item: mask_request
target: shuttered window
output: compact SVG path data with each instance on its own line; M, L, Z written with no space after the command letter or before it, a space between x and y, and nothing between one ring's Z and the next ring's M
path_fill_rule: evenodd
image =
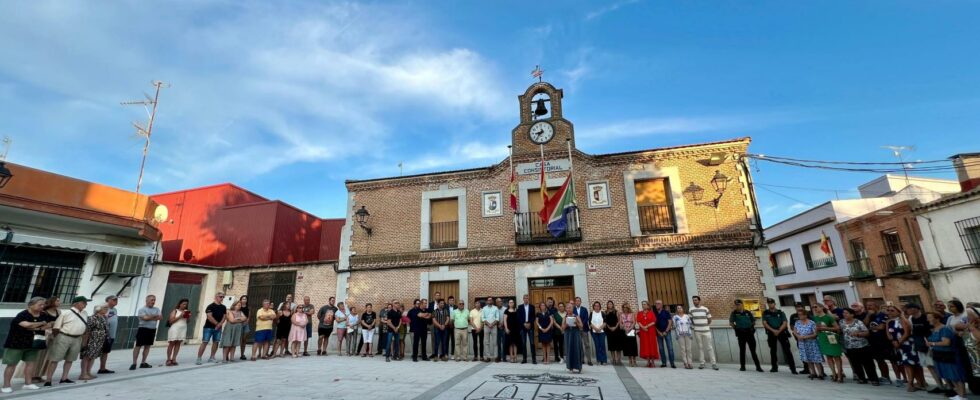
M438 199L430 201L430 248L454 248L458 246L458 198L452 198Z
M673 216L673 209L669 200L667 180L663 178L656 179L634 181L635 197L641 232L645 234L657 234L674 233L676 229Z
M656 269L646 270L645 274L648 294L648 300L652 307L656 300L661 300L664 304L673 313L677 305L687 305L687 298L686 287L683 270L684 269L678 268L672 269Z

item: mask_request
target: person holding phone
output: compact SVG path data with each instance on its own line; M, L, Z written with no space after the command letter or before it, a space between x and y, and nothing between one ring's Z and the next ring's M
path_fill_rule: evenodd
M176 361L182 342L186 339L187 333L187 322L191 315L189 308L189 299L184 298L179 300L174 310L170 312L167 322L168 327L168 342L166 366L174 366L178 365Z

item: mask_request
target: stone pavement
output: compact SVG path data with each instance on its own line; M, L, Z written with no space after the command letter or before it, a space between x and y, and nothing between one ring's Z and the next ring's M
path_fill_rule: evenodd
M368 358L339 356L287 358L256 362L238 361L228 364L194 365L196 346L184 348L177 367L162 367L165 348L154 348L150 357L154 368L128 371L132 351L113 351L109 368L116 370L116 374L102 376L94 380L28 392L19 389L22 382L14 381L14 394L0 395L0 399L17 398L75 400L103 398L110 399L249 399L399 399L490 400L501 399L546 400L569 399L581 400L636 399L849 399L937 399L942 397L921 393L907 394L903 388L810 381L804 376L793 376L786 372L776 373L738 372L736 366L722 365L721 371L586 366L582 374L568 374L561 364L542 365L499 363L396 361L386 363L383 357ZM76 363L69 377L78 377L78 367Z

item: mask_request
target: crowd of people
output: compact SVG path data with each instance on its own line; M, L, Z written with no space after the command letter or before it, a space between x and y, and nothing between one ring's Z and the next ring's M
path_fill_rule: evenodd
M577 297L567 303L550 298L536 305L524 294L521 304L501 298L480 299L470 307L453 297L415 300L409 305L393 299L375 311L373 303L364 304L363 309L331 299L317 310L308 296L297 304L289 294L277 305L267 298L253 314L245 295L225 307L223 292L204 308L205 320L195 363L226 363L244 360L310 356L310 340L316 327L315 354L368 357L383 356L387 362L404 360L410 335L412 362L427 361L538 363L537 344L541 345L541 363L563 363L570 373L581 373L584 365L615 365L681 368L690 369L708 367L718 370L711 329L712 313L693 295L691 308L673 304L673 312L659 300L643 303L635 313L629 303L593 302L589 308ZM890 384L905 385L909 391L927 390L923 370L928 370L938 385L928 391L960 399L966 395L964 386L978 361L977 343L980 338L980 321L976 309L957 300L935 302L933 311L925 312L916 303L903 306L853 303L850 308L839 308L828 295L822 304L796 304L796 313L788 318L770 298L760 320L770 348L771 372L778 372L777 351L781 349L791 374L799 374L790 345L791 336L797 343L803 373L811 379L826 380L828 368L831 382L845 382L842 356L847 356L857 383L875 385ZM79 295L64 312L58 298L33 298L13 320L5 344L3 393L9 393L16 366L23 362L26 391L53 385L58 364L63 364L58 384L74 383L68 375L74 361L81 357L80 381L115 372L105 367L115 339L118 323L115 295L95 307L90 317L85 310L91 300ZM191 319L196 317L185 298L165 313L155 306L156 298L150 294L137 312L138 325L130 370L153 367L146 361L159 329L167 329L166 366L175 366ZM757 317L737 299L728 320L739 345L740 370L745 371L747 348L758 372L763 372L756 350ZM246 357L246 339L254 325L251 353ZM335 337L333 349L328 348L331 336ZM92 373L97 358L101 367Z

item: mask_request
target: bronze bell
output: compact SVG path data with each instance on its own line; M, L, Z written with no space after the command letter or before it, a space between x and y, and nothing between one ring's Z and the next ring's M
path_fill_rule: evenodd
M545 99L543 98L539 98L536 102L534 113L535 115L540 116L547 115L548 111L545 104Z

